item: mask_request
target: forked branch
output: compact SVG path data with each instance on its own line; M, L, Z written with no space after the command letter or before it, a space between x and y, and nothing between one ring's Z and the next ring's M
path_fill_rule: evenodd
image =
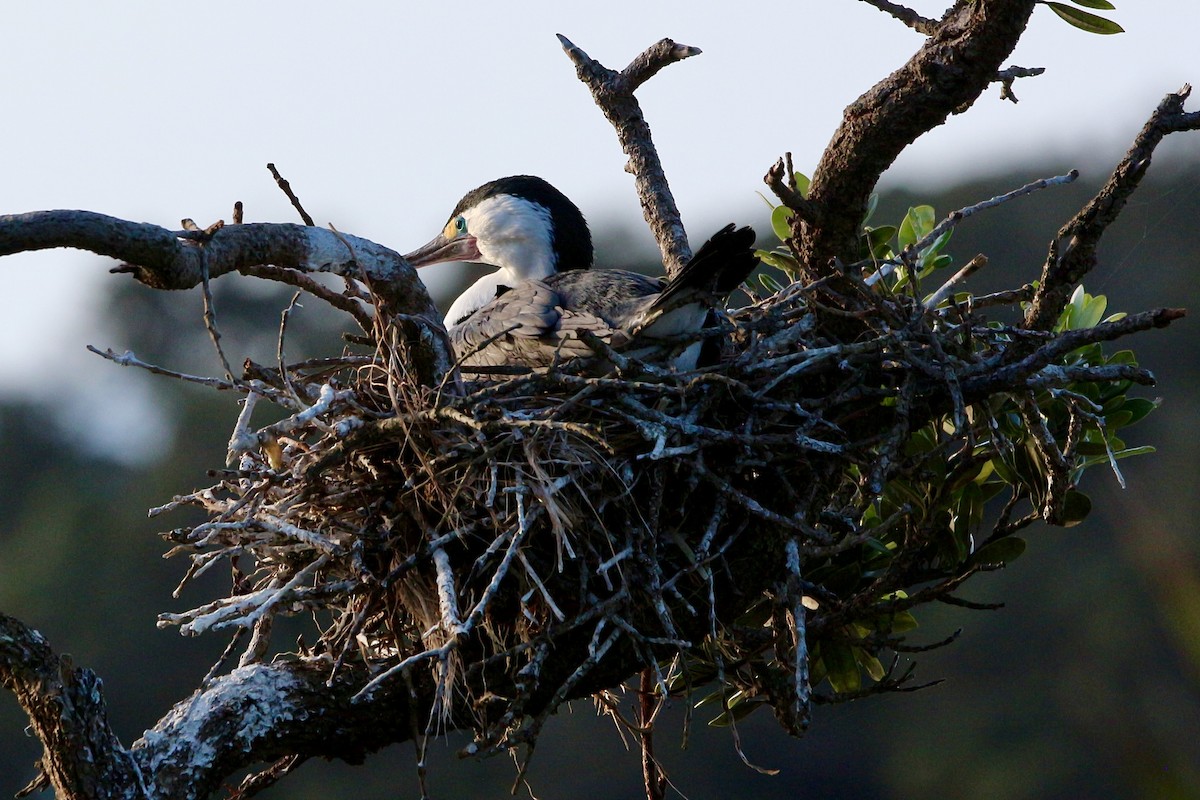
M146 796L137 765L120 743L108 724L106 708L98 678L90 670L74 668L67 657L58 657L39 633L12 617L0 613L0 683L12 692L28 716L33 731L45 746L41 763L42 777L29 786L50 785L62 800L106 800L110 798L142 798Z
M1175 132L1200 130L1200 112L1184 112L1184 104L1191 91L1190 85L1184 85L1179 91L1166 96L1137 135L1130 149L1100 190L1073 219L1063 226L1050 246L1039 284L1025 317L1024 327L1033 330L1047 330L1054 324L1075 287L1097 263L1097 248L1104 231L1115 221L1131 195L1137 188L1150 165L1152 153L1165 136Z
M587 85L596 103L616 130L621 147L629 159L625 170L633 174L643 214L659 245L668 274L673 275L690 259L691 253L685 230L646 122L634 93L639 86L667 65L701 53L699 48L678 44L669 39L660 40L635 58L624 70L617 72L603 66L564 36L558 34L564 50L575 65L578 77Z

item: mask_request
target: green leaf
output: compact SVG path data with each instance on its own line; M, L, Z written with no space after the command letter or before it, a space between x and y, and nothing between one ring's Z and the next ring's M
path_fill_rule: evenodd
M937 237L931 244L921 251L920 256L920 262L923 266L937 261L942 258L947 259L945 263L949 263L949 257L945 256L940 256L939 253L952 236L953 232L953 228L949 228Z
M1084 290L1083 286L1079 285L1074 290L1070 298L1068 308L1068 322L1067 329L1079 329L1078 320L1084 312L1084 307L1088 296Z
M740 626L755 628L761 627L771 618L772 612L771 604L765 600L756 603L737 618L736 623Z
M1127 349L1115 352L1105 360L1105 364L1114 364L1136 366L1137 364L1136 357L1133 351Z
M1141 398L1132 398L1126 400L1122 410L1129 412L1132 416L1127 424L1133 424L1139 421L1159 407L1159 402Z
M908 611L899 611L892 614L890 630L894 634L899 634L907 632L917 628L919 624L915 617Z
M1095 327L1103 317L1107 304L1107 298L1103 295L1093 296L1085 294L1080 313L1075 322L1075 327L1082 329Z
M1113 448L1112 458L1118 460L1134 456L1149 454L1156 452L1156 448L1152 446L1141 446L1137 447L1117 449ZM1102 445L1095 447L1100 453L1084 460L1079 466L1083 468L1094 466L1098 464L1108 464L1110 461L1107 449Z
M860 648L854 648L857 661L864 671L876 682L883 680L886 674L885 670L879 659Z
M1005 488L1005 484L999 480L985 482L981 487L982 496L984 501L988 502L1000 494Z
M1087 32L1106 35L1125 32L1119 24L1105 18L1056 2L1046 2L1046 5L1060 17L1071 25Z
M879 197L878 193L871 193L869 197L866 212L862 221L861 225L865 227L872 217L879 203Z
M872 630L888 635L898 635L912 630L918 627L917 619L907 610L893 611L885 609L870 616L864 617L862 621Z
M784 272L790 276L794 275L798 269L798 264L794 257L788 254L776 251L755 250L755 254L761 262L768 266L778 269Z
M811 686L815 687L820 685L827 675L824 660L821 656L822 647L819 641L813 644L810 656L810 673L809 677Z
M892 502L897 508L907 503L916 509L924 509L929 499L928 495L920 489L901 479L895 479L886 485L884 491L884 497Z
M781 285L771 276L764 272L759 274L758 278L760 283L765 290L772 294L776 294L782 289Z
M1107 0L1070 0L1076 5L1099 10L1115 10L1115 6Z
M1090 498L1086 495L1076 490L1069 490L1065 496L1062 515L1062 527L1073 527L1083 521L1091 511L1092 505Z
M898 236L898 243L901 250L920 240L934 228L935 212L932 206L926 205L910 207L900 226Z
M668 691L672 694L677 694L684 691L689 687L695 689L716 680L718 673L715 663L696 661L685 665L681 671L671 676L668 682Z
M876 258L885 258L888 254L888 246L898 229L894 226L880 226L880 227L867 229L865 233L870 251L871 255Z
M1122 409L1106 416L1105 419L1105 425L1109 431L1114 431L1131 423L1133 416L1131 412Z
M726 698L726 704L732 706L736 703L741 693L736 691L730 693L727 687L723 687L707 695L694 704L694 708L698 709L709 705L721 703L723 697Z
M869 550L889 558L893 556L893 551L884 543L873 537L868 537L864 543Z
M989 543L974 554L972 561L977 564L1007 564L1017 559L1026 550L1026 541L1016 536L1007 536Z
M727 727L733 723L741 720L767 703L766 699L758 697L738 697L731 700L729 710L723 712L708 723L712 727Z
M771 223L773 231L780 241L784 241L791 237L790 220L793 214L792 210L782 205L773 209L771 216Z
M844 642L836 641L826 641L822 656L831 686L836 693L858 692L861 688L861 674L852 647Z
M801 196L807 199L811 182L810 178L802 173L798 171L794 173L794 178L796 185L796 189Z
M969 482L962 488L959 498L958 513L972 529L981 524L983 511L982 494L980 487L977 483Z
M1018 477L1015 472L1001 457L997 456L996 458L992 459L991 463L996 474L1005 484L1011 485L1017 483Z

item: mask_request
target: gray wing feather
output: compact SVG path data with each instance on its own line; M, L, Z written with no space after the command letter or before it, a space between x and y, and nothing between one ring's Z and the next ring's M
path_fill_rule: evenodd
M587 329L603 339L611 338L613 331L607 322L586 310L573 309L566 297L559 293L550 281L526 281L514 287L448 331L461 364L468 366L497 366L518 364L535 368L549 366L555 362L590 354L591 350L578 337L578 330Z

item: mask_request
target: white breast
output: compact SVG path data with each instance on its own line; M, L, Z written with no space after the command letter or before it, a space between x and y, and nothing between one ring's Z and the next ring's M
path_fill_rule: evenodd
M515 283L506 270L499 270L482 277L458 297L451 306L444 319L444 325L448 329L456 326L478 309L489 303L497 297L499 286L505 286L512 287Z

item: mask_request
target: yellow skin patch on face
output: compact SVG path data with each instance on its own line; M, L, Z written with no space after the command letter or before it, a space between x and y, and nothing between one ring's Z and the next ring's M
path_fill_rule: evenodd
M465 217L460 215L450 220L443 229L442 236L448 240L452 240L462 235L466 234L467 227Z

